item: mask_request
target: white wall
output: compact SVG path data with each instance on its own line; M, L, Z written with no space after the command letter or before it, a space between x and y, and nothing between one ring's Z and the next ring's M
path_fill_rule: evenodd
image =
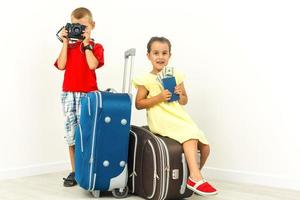
M300 31L298 23L300 16L298 11L299 5L296 0L277 1L263 0L241 1L237 0L187 1L147 1L50 1L44 2L31 0L26 2L16 1L9 1L2 5L0 34L2 41L0 52L1 60L0 84L1 90L0 106L2 106L0 118L1 127L0 154L0 179L50 172L69 168L67 149L63 137L64 132L60 101L60 95L63 73L53 68L53 63L59 52L61 45L55 36L56 31L68 21L71 11L78 6L87 6L94 14L96 25L93 35L95 39L103 44L105 49L105 67L97 71L100 88L114 87L120 91L123 68L123 52L128 48L133 47L137 48L135 67L136 74L150 70L150 64L146 58L146 44L150 37L155 35L168 37L173 45L172 65L185 72L187 76L186 85L190 100L186 108L200 127L205 131L211 144L212 152L204 173L209 177L295 189L300 189L300 176L298 172L300 165L300 136L299 119L300 109L299 78ZM133 122L137 124L145 124L145 113L134 111Z

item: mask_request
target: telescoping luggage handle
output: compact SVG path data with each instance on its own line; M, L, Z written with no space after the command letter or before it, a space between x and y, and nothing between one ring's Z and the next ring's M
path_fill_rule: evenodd
M124 55L125 59L124 67L123 82L122 92L125 93L126 84L127 76L128 61L130 58L130 67L129 71L128 86L128 95L129 93L131 97L131 92L132 86L131 82L132 78L132 73L134 61L134 57L136 53L136 49L135 48L131 48L131 49L126 50Z

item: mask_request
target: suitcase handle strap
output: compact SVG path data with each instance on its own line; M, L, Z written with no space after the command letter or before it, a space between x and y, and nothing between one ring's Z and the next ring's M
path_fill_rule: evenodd
M136 49L135 48L131 48L131 49L126 50L124 55L125 57L125 59L129 57L130 56L135 56L136 52Z
M184 194L185 192L188 173L186 160L183 152L182 154L182 158L183 174L182 183L180 189L180 194Z
M125 93L125 89L127 80L128 80L128 89L127 93L131 95L130 96L132 95L131 91L132 87L132 82L131 84L132 76L132 70L134 62L134 58L136 53L136 49L135 48L131 48L131 49L126 50L124 54L125 60L124 67L123 82L122 93ZM129 76L127 79L127 74L128 62L129 58L130 60Z

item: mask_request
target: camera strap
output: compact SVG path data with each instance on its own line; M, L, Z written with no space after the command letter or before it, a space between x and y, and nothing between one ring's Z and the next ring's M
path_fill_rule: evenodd
M64 25L56 34L57 37L59 41L63 42L64 41L60 38L59 34L62 30L64 27Z

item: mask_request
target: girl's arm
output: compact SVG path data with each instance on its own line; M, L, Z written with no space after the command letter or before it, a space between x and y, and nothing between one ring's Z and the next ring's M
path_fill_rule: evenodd
M184 105L186 105L188 101L188 96L187 98L186 90L185 90L183 82L181 83L175 87L174 93L175 92L177 94L179 94L179 104Z
M145 109L149 108L157 104L162 102L167 101L171 98L171 93L167 90L162 91L161 93L153 97L149 98L147 98L149 92L148 91L145 87L140 85L138 88L136 98L135 105L138 110Z

